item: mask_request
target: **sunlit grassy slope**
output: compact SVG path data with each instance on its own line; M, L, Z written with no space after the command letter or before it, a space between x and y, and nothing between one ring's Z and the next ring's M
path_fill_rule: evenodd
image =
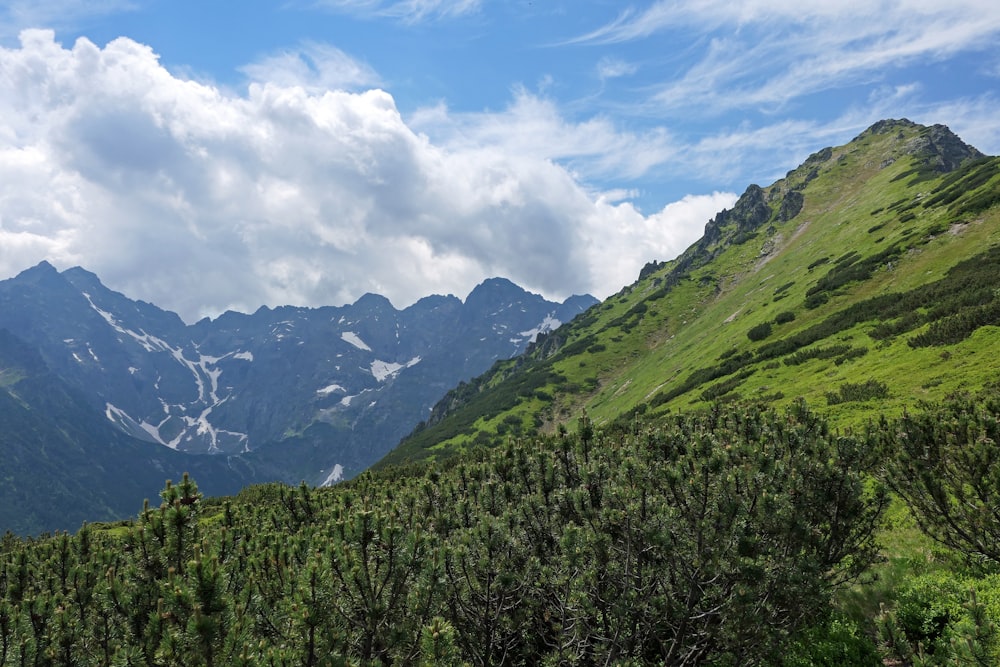
M705 236L674 261L648 264L638 281L540 341L522 358L498 363L489 373L452 391L435 409L430 419L381 463L386 464L442 457L499 434L516 435L534 427L555 428L585 411L597 424L632 410L669 411L696 409L714 401L745 400L784 404L802 398L841 428L861 423L877 413L896 414L923 399L935 399L959 389L973 390L997 379L1000 353L1000 158L982 157L941 126L930 128L903 121L882 121L843 147L823 149L768 188L751 186L732 210L723 212L707 225Z

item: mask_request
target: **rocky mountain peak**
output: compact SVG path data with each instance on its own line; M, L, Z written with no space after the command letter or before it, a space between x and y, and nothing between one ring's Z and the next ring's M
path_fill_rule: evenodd
M852 143L871 135L887 134L904 130L920 127L917 123L905 118L900 119L886 119L880 120L873 124L852 140Z
M904 118L878 121L855 138L852 143L858 142L870 136L894 134L897 141L904 142L899 150L899 155L911 155L917 157L922 166L938 173L946 173L956 169L968 160L985 157L983 153L974 147L966 143L946 126L941 124L923 126Z
M481 314L484 310L492 310L499 306L504 306L512 302L532 297L540 299L537 295L533 295L506 279L500 278L489 278L475 287L465 300L465 306L467 311L476 315Z
M57 269L47 261L43 261L36 265L20 272L14 279L19 282L36 284L45 281L61 281L62 279Z
M946 126L938 124L925 129L915 138L907 142L903 152L918 157L923 163L939 172L946 173L956 169L968 160L984 157L983 153L963 141Z
M704 239L709 244L716 243L722 240L724 230L731 228L736 234L747 234L754 231L770 218L771 210L766 200L763 189L759 185L751 184L736 202L732 209L723 209L706 225Z
M394 311L395 309L389 299L382 295L371 293L366 293L354 302L354 307L367 311L380 312Z

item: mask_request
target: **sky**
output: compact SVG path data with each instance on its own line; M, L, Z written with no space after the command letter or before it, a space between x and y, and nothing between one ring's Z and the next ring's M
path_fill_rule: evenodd
M176 312L189 322L229 310L252 312L262 305L340 306L373 291L402 308L431 293L463 296L484 279L498 275L553 300L587 292L604 299L635 280L644 263L672 259L702 235L706 223L753 183L766 187L824 146L844 144L880 118L905 118L924 124L942 123L988 155L1000 152L1000 8L994 0L661 1L583 0L287 0L275 3L176 0L0 0L0 280L45 260L62 269L82 265L114 290Z

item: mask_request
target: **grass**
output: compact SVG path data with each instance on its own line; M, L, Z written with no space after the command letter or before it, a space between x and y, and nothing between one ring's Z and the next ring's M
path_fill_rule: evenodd
M872 633L871 621L877 617L882 609L891 607L901 586L909 579L920 575L938 571L952 571L956 568L955 557L922 533L904 503L895 497L889 507L880 539L883 546L882 559L862 579L850 587L838 592L835 602L836 609Z

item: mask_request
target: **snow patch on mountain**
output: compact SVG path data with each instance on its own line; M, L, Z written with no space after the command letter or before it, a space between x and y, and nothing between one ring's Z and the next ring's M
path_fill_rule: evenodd
M176 449L176 442L170 443L166 442L160 435L158 427L149 423L144 420L138 421L134 419L123 410L109 402L106 402L105 415L108 420L127 432L137 435L140 430L148 435L152 440L161 445Z
M106 409L105 414L108 420L120 425L132 420L123 410L110 403L106 403Z
M195 427L197 435L203 437L207 436L209 442L208 453L212 454L221 452L220 439L235 440L242 443L244 452L249 451L248 434L223 429L219 429L212 425L208 418L213 409L227 400L223 400L204 409L197 418L184 417L190 427Z
M90 294L86 292L81 293L88 301L90 305L114 330L135 340L148 352L164 351L173 352L172 348L164 341L156 336L152 336L143 332L140 334L122 327L121 325L111 313L102 309L95 304Z
M344 468L341 464L335 464L327 477L320 485L320 487L328 487L342 480Z
M316 393L322 395L327 395L336 391L341 391L346 392L346 389L342 386L338 384L331 384L317 390Z
M121 425L129 424L138 425L157 442L170 448L177 449L183 440L191 440L196 436L207 441L209 454L223 451L220 445L234 440L243 444L244 451L248 451L248 436L244 433L216 428L209 420L212 410L226 401L230 397L219 395L219 380L223 371L216 364L225 357L212 356L199 353L196 359L190 359L183 348L173 346L162 339L142 331L138 333L122 326L113 314L98 307L88 293L82 293L96 312L116 331L135 340L149 353L165 352L190 372L196 385L198 398L195 405L177 406L185 411L193 408L201 410L197 417L184 416L185 429L169 442L160 435L160 426L133 419L125 412L109 403L106 412L108 419ZM280 326L289 331L295 326L292 321L279 322L271 331L275 334ZM231 356L246 360L253 360L251 352L240 352ZM88 352L96 361L97 357L88 344ZM74 352L74 357L82 364L82 359ZM169 415L169 407L164 403L164 410Z
M291 332L295 325L295 322L290 320L285 320L274 324L270 332L274 339L280 341L286 337L286 334Z
M537 327L518 333L522 340L526 338L529 343L533 343L540 334L555 330L563 323L554 317L550 312ZM512 342L520 342L520 340L512 340Z
M399 373L402 369L412 367L421 361L421 357L418 356L403 364L378 360L372 361L370 369L372 374L378 382L382 382L389 378L394 376Z
M164 441L157 426L143 420L139 425L146 432L157 442L162 445L175 449L177 445L177 441L169 442Z
M346 342L361 350L371 352L372 350L356 333L348 331L341 333L341 338Z
M213 403L218 404L220 401L218 396L219 378L222 374L222 370L215 366L220 359L219 357L215 357L200 355L199 361L196 364L208 378L210 385L209 396Z
M371 391L371 389L364 389L361 393L353 395L348 395L343 397L339 402L341 406L346 407L350 407L354 399L359 397Z

